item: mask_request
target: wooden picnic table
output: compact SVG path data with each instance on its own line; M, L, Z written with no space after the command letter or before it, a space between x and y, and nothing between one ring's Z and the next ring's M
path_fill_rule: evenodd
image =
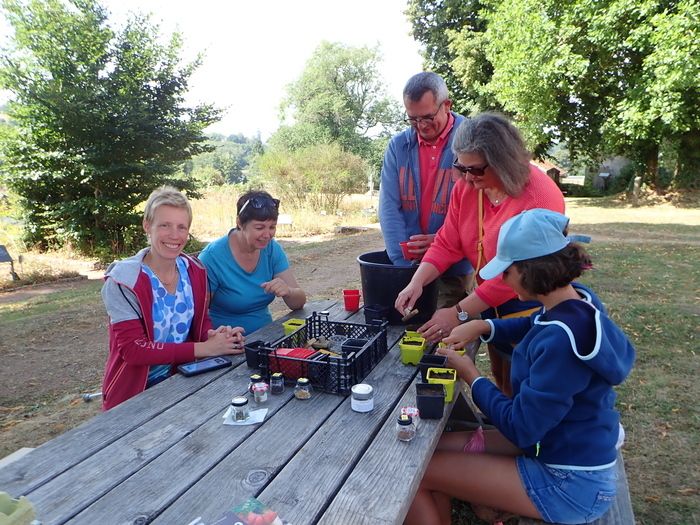
M297 525L320 523L328 525L401 523L444 427L449 409L442 420L421 420L416 437L409 443L397 441L395 425L402 406L415 406L416 367L401 364L398 343L404 327L388 327L389 352L363 381L375 387L374 408L369 414L351 411L349 396L315 392L310 400L296 400L289 385L282 395L269 395L267 417L261 425L224 426L222 416L234 396L245 392L251 372L243 355L234 357L232 367L188 378L177 375L50 441L0 471L0 489L16 497L24 495L32 502L43 525L64 523L79 524L187 524L199 516L208 524L234 506L254 496L278 513L281 518ZM288 318L304 318L315 311L329 310L330 320L364 322L363 310L350 314L336 301L322 301L309 304L249 335L248 340L274 341L284 335L281 323Z

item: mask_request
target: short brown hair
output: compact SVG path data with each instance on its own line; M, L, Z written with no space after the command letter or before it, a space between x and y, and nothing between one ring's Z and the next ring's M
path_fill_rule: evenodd
M545 295L559 288L566 286L582 275L583 271L591 267L591 259L580 244L572 243L561 250L552 254L522 261L517 261L513 263L521 274L521 286L530 293L534 294Z

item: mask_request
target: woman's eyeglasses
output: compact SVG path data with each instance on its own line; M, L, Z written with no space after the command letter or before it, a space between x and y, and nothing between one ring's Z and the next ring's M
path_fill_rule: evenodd
M452 166L463 174L467 174L468 173L474 176L482 176L485 174L485 170L490 166L487 164L482 165L484 166L479 167L469 166L465 166L459 163L456 158Z
M252 197L245 202L238 213L240 216L249 204L255 209L261 209L266 207L270 207L278 209L281 200L267 197Z

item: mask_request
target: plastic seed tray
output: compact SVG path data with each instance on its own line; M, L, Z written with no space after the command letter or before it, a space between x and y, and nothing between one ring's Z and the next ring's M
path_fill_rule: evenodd
M352 386L362 381L388 352L387 337L388 322L373 321L370 325L336 321L330 321L328 312L315 312L307 318L306 323L291 334L271 344L265 343L259 347L258 355L261 374L268 379L273 372L282 372L287 380L292 381L300 377L308 377L313 388L330 393L348 395ZM308 341L321 337L334 343L329 350L315 350L311 353L299 351L307 346Z

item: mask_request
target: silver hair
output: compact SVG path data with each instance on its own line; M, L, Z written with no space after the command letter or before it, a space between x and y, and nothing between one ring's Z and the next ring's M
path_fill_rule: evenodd
M144 221L151 222L154 220L155 212L158 207L166 205L186 210L188 214L190 227L192 222L192 210L189 201L180 191L173 187L165 185L153 191L148 198L144 211Z
M403 91L403 97L408 99L414 102L418 102L426 92L430 91L434 96L437 104L441 103L449 98L449 93L445 82L441 76L432 72L421 72L411 77L406 84Z
M487 164L496 174L500 180L506 193L510 196L518 196L523 190L529 179L530 168L529 164L531 156L526 147L519 130L503 115L495 113L481 113L474 117L465 119L455 133L452 146L453 153L457 155L462 154L477 153L483 155Z

